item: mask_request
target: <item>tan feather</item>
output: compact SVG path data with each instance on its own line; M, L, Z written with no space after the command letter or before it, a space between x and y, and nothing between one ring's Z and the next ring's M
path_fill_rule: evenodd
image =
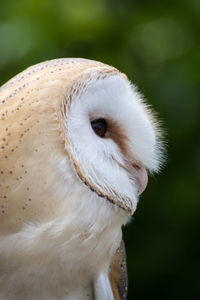
M109 278L114 297L115 300L125 300L127 296L128 286L127 268L126 265L126 257L125 246L123 240L122 240L119 248L118 248L111 261L109 276Z

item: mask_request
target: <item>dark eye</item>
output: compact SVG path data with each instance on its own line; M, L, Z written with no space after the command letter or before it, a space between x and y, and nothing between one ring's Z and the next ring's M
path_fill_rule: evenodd
M107 130L107 123L105 119L97 119L93 121L92 120L91 125L94 131L98 136L103 137L104 137Z

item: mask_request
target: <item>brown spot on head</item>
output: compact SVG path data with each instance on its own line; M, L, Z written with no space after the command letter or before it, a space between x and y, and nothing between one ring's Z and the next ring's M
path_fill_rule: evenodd
M128 146L127 144L128 138L125 132L121 126L117 122L112 120L108 120L107 123L108 124L107 131L105 135L105 138L109 138L113 140L118 146L121 152L124 156L127 156L128 150Z
M90 115L91 125L91 126L96 135L104 139L112 139L118 146L121 152L124 156L127 156L128 152L128 148L127 141L128 143L128 138L122 126L117 122L111 119L107 118L94 118Z

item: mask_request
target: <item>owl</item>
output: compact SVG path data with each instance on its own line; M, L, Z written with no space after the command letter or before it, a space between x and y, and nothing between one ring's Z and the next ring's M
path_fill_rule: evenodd
M10 80L0 88L0 269L0 300L83 300L87 299L102 300L126 299L127 289L126 260L121 228L130 219L136 208L139 197L147 185L147 173L157 172L161 166L163 148L161 138L161 132L154 116L135 87L124 74L113 67L95 61L84 59L67 59L63 58L44 62L30 67Z

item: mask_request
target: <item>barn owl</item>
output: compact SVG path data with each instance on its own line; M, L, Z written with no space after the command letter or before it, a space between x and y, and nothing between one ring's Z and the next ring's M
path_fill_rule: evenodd
M158 172L162 158L162 150L161 135L157 122L135 87L131 84L126 76L113 67L98 62L85 59L56 59L38 64L29 68L16 76L1 87L0 92L0 247L0 300L80 300L84 299L107 300L126 299L127 290L125 256L121 228L130 218L136 208L139 197L147 185L147 172Z

